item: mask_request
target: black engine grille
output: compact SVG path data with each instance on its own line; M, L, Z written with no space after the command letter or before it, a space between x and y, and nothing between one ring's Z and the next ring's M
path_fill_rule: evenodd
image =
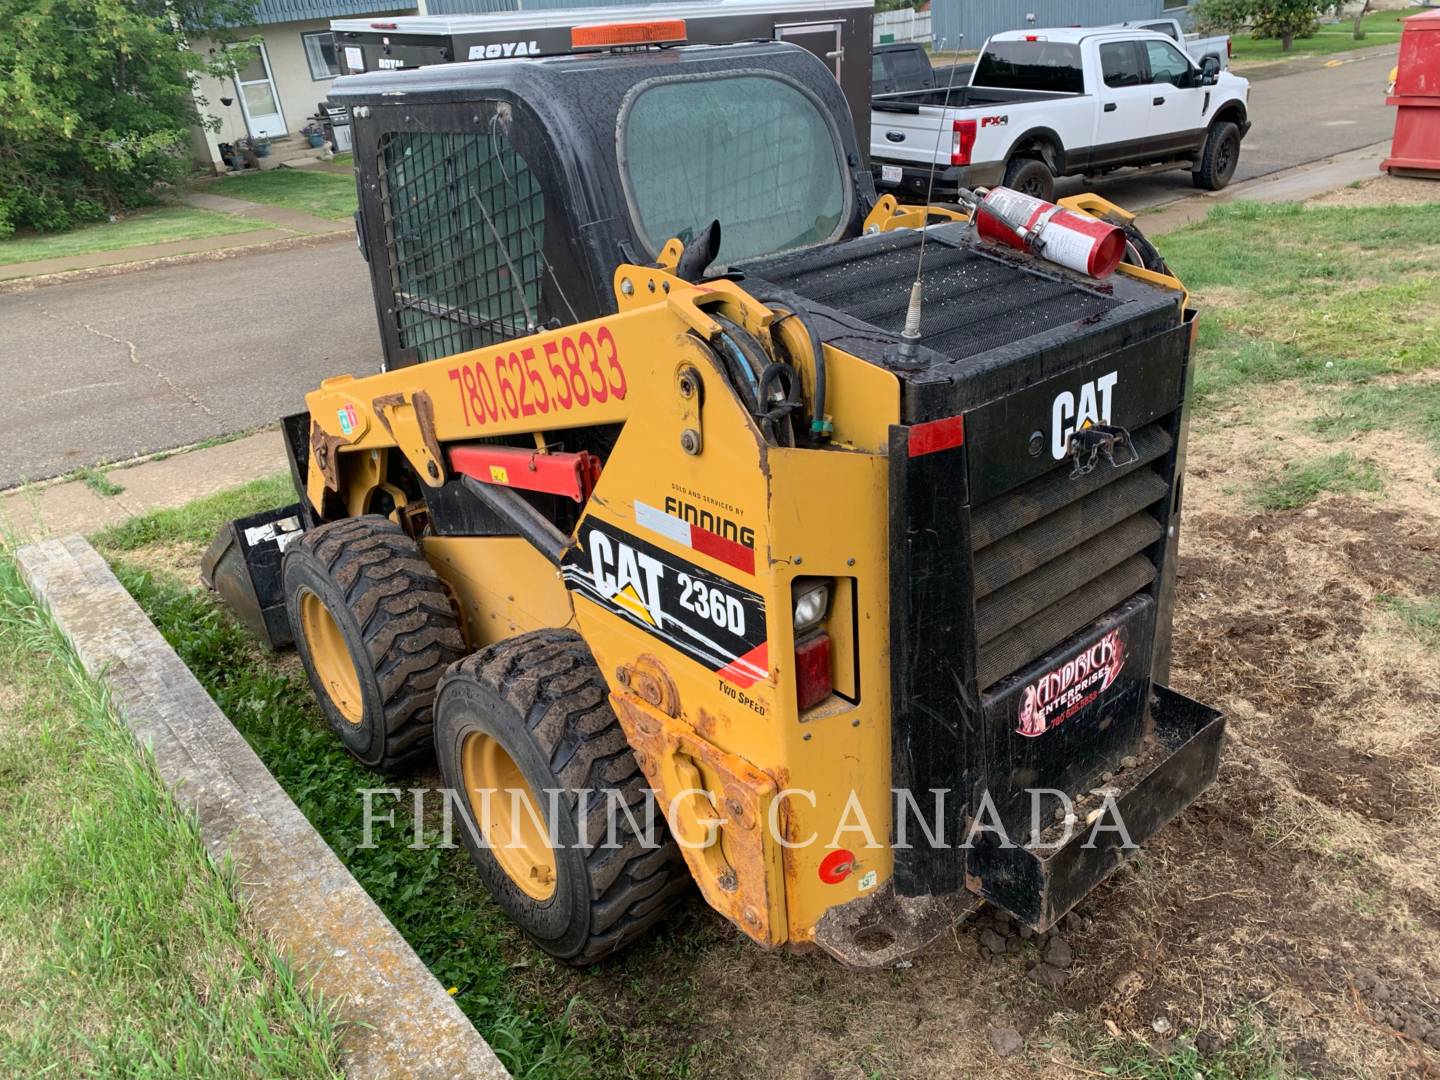
M983 691L1045 653L1154 581L1158 569L1147 553L1163 534L1162 524L1149 509L1167 497L1168 484L1155 467L1167 460L1173 442L1163 419L1134 433L1137 461L1117 469L1103 462L1087 476L1071 479L1069 462L973 509L972 522L979 686Z
M925 315L921 340L926 346L954 360L964 359L1051 329L1095 318L1121 302L1032 263L1024 265L989 246L974 247L949 240L943 230L935 230L926 252L924 274ZM909 229L849 245L822 247L743 265L740 270L897 336L903 328L920 235ZM844 347L845 335L837 334L834 341Z

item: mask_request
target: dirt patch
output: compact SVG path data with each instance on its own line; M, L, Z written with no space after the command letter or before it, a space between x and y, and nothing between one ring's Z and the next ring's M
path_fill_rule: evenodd
M1374 178L1331 192L1308 201L1311 206L1362 206L1433 203L1440 202L1440 179L1413 178L1379 175Z
M172 577L186 588L202 587L200 572L200 561L206 546L192 543L177 542L164 544L156 544L124 552L120 556L124 561L138 569L153 573L161 573Z

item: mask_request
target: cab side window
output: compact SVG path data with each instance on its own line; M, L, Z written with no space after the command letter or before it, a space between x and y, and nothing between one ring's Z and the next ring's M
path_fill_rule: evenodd
M1146 40L1144 44L1151 74L1150 83L1169 83L1178 87L1186 85L1191 68L1188 58L1175 47L1167 42L1152 40Z
M1137 47L1137 43L1132 41L1104 42L1100 47L1100 57L1103 80L1108 87L1114 88L1143 85L1146 81L1141 55Z
M539 313L546 262L542 249L545 221L544 201L539 182L498 125L486 132L412 131L391 133L382 138L380 168L385 230L396 323L402 348L414 350L417 361L426 361L533 333L542 320Z

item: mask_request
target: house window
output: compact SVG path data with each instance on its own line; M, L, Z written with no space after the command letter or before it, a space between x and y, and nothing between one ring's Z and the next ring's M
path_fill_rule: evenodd
M302 34L302 41L313 80L322 80L332 78L340 74L340 70L332 32L327 31Z

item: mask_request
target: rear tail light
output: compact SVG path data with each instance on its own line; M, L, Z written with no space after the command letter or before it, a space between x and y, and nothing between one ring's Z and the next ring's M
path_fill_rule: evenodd
M369 25L372 29L383 30L394 30L398 28L397 22L373 22Z
M951 165L969 165L977 134L977 121L973 119L953 120Z
M1227 36L1227 58L1233 58L1233 39Z
M798 710L802 712L815 706L829 697L832 691L831 668L831 641L828 635L822 632L813 635L797 643L795 655Z

